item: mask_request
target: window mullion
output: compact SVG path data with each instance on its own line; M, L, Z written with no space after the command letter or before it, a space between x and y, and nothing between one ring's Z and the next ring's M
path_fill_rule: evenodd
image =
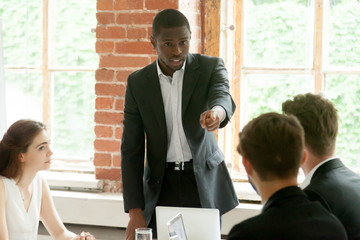
M48 78L49 80L48 63L49 59L48 54L48 44L49 22L49 0L43 0L43 16L42 37L42 65L41 69L42 73L43 91L42 90L43 96L42 94L43 104L43 120L49 127L50 123L50 114L49 116L50 108L50 104L49 106L50 100L50 84ZM47 129L50 130L51 128Z
M322 72L323 62L323 0L315 0L315 11L314 32L314 37L313 58L313 66L315 73L315 81L314 92L319 92L324 90L324 77Z

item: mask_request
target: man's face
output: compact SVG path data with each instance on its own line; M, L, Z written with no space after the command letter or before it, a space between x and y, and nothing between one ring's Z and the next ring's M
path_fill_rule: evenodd
M180 69L183 65L189 51L190 38L191 34L186 26L180 26L182 27L166 28L160 28L159 35L155 37L151 37L151 42L153 46L156 50L159 58L159 62L161 69L165 75L172 76L174 72Z

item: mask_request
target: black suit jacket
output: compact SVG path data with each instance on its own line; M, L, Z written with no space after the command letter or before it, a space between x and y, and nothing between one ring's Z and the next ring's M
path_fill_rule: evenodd
M142 207L145 219L149 222L153 214L160 192L165 169L168 143L164 108L159 80L155 61L153 63L131 74L128 79L125 97L124 120L123 134L121 148L121 161L124 202L126 212L130 209ZM235 105L229 93L229 86L226 69L221 59L197 54L189 54L186 63L183 82L182 101L182 120L184 131L192 153L194 171L202 207L211 208L218 208L222 214L237 206L238 202L230 176L224 163L224 156L218 146L214 133L202 128L199 123L200 114L216 105L221 106L225 109L226 117L219 127L224 127L232 116L235 109ZM144 168L144 156L146 152L146 162Z
M319 201L335 215L342 223L347 231L348 237L351 240L360 239L360 176L353 172L351 170L344 166L340 159L334 159L325 163L318 168L313 175L310 183L304 190L311 200L315 200Z
M236 240L240 239L253 240L303 240L340 240L347 239L345 230L338 219L331 214L317 202L312 202L306 198L306 196L300 188L293 186L279 190L271 196L264 206L261 214L252 218L246 220L234 226L229 233L228 240Z

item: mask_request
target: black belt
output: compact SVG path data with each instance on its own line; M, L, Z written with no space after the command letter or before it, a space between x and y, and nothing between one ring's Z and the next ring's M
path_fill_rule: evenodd
M167 162L166 164L166 168L171 170L180 171L193 170L193 161L191 160L187 162Z

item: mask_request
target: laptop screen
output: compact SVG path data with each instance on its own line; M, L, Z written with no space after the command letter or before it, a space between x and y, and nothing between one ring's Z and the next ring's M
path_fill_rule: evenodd
M176 215L171 219L167 222L168 230L170 239L183 240L187 240L186 232L184 226L183 222L182 215L183 214L179 213Z
M167 207L157 206L155 210L156 212L157 236L159 240L170 240L169 231L167 223L176 216L180 213L182 218L184 227L186 234L187 240L197 240L201 239L212 240L221 240L220 223L220 215L218 209L198 208Z

